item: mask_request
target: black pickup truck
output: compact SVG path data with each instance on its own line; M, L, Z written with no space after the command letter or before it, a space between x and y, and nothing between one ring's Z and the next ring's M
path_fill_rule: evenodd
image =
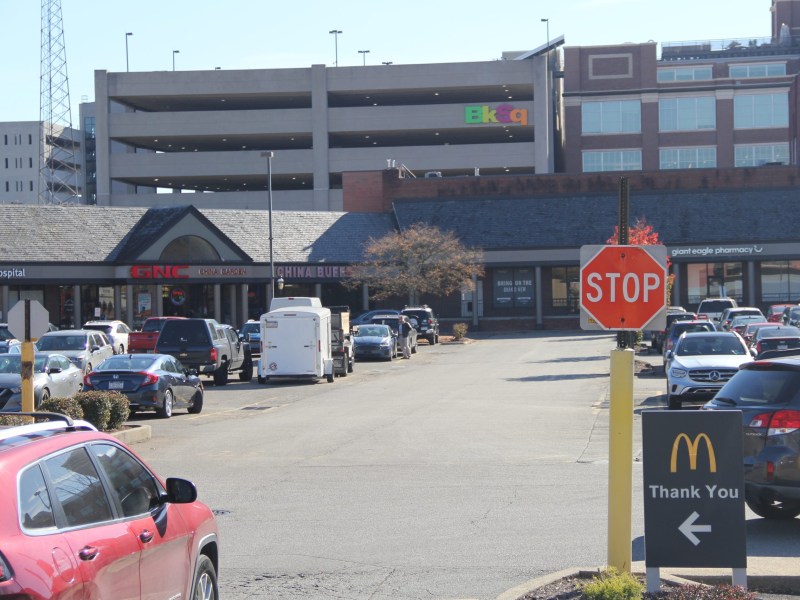
M189 318L172 320L165 323L159 335L155 348L155 353L168 354L176 358L188 369L196 369L198 373L213 376L214 384L220 386L227 385L229 372L239 371L239 378L243 381L251 381L253 373L253 360L249 343L239 339L238 334L232 326L218 323L215 319Z

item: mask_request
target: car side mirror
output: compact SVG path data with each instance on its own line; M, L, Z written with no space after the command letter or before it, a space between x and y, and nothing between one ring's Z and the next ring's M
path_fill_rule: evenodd
M672 350L668 350L665 355L665 356L667 359L671 359L673 356L673 352Z
M190 481L180 478L167 478L166 485L167 492L166 497L166 501L170 503L181 504L194 502L198 497L196 486Z
M100 350L100 347L96 345L94 346L92 346L91 349L92 352L96 352Z

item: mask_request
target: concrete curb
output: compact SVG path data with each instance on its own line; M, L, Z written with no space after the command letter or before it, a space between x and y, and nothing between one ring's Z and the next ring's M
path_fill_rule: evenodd
M151 438L152 434L151 427L150 425L143 424L141 425L125 425L124 429L113 432L109 432L109 434L126 444L131 444L145 441Z

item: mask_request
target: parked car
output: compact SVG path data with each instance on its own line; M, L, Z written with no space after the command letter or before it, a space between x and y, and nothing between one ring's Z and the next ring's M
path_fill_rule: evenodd
M218 528L212 511L197 499L197 488L189 480L174 478L160 479L130 448L112 436L98 431L89 423L60 416L58 421L48 412L51 421L11 427L0 425L0 485L5 492L0 496L0 596L36 600L55 598L84 598L87 594L96 598L184 598L188 600L218 599Z
M170 317L151 317L145 320L140 331L133 331L128 334L128 346L127 351L131 353L143 353L154 352L156 343L161 330L166 322L170 320L181 319L185 317L168 316Z
M708 319L716 325L718 325L720 316L726 308L733 308L738 306L737 301L732 298L721 298L708 298L701 301L696 312L699 319Z
M666 370L668 406L671 410L681 409L684 403L689 402L707 401L735 374L740 365L753 360L741 337L731 332L690 332L682 335L678 340L673 351L668 351L668 362Z
M792 519L800 514L800 403L800 356L766 360L759 360L741 365L739 370L717 393L713 399L704 405L704 410L741 410L744 429L744 459L745 500L750 509L758 515L768 519Z
M433 310L425 304L421 306L406 306L400 313L406 315L410 320L412 327L417 330L418 336L426 338L429 344L433 345L437 343L439 339L439 322Z
M113 348L104 333L90 330L62 330L45 333L36 343L37 351L44 353L58 353L66 356L86 374L103 361L114 354Z
M755 334L751 348L751 352L754 356L759 357L763 353L769 350L785 350L789 349L800 348L800 328L792 326L780 325L776 327L768 327L762 328Z
M397 340L398 347L400 343L399 339L400 333L400 323L405 322L410 322L410 320L406 315L400 314L396 315L392 314L381 314L373 317L370 323L377 324L384 324L389 326L393 335ZM416 330L412 325L409 337L409 346L412 354L417 352L418 346L418 334Z
M220 324L215 319L193 318L169 320L165 323L157 340L155 349L156 353L168 354L176 358L187 368L194 369L199 373L213 376L214 384L220 386L227 385L229 372L239 371L239 378L243 381L250 381L253 375L254 365L249 343L240 340L237 333L230 325Z
M260 356L261 350L261 346L260 342L261 338L260 325L260 320L248 320L238 332L239 339L248 342L250 346L252 357Z
M71 397L81 390L83 382L83 372L65 356L58 354L48 354L34 353L33 376L34 407L38 408L42 401L52 397ZM18 412L22 409L21 376L22 363L20 354L9 354L0 355L0 412Z
M690 312L673 310L673 311L668 310L666 316L666 322L664 330L655 330L651 331L651 348L660 353L663 353L664 341L671 326L675 321L692 321L697 320L697 314Z
M781 322L783 314L786 308L797 307L797 304L774 304L769 306L766 313L767 321L770 322Z
M129 335L132 331L124 322L117 320L95 320L84 323L83 330L95 330L104 332L111 342L115 354L123 354L127 351L129 344Z
M370 358L382 358L390 361L397 356L398 352L397 339L388 325L382 324L367 324L361 325L355 329L353 338L355 359L359 360Z
M781 320L784 325L789 325L796 326L800 325L800 306L792 306L785 309Z
M722 312L719 318L719 324L717 330L726 331L730 330L730 326L733 319L738 316L750 315L759 317L762 321L766 321L766 318L758 307L736 307L726 309Z
M770 324L761 317L757 315L742 315L740 316L735 316L731 321L728 330L735 332L743 337L744 330L748 324Z
M0 342L0 354L17 354L21 353L21 348L22 342L15 340L11 341L6 341Z
M707 332L716 331L714 324L707 320L694 320L690 321L675 321L670 327L664 341L662 356L662 361L664 365L668 362L667 357L668 352L673 350L675 344L682 334L688 332Z
M780 323L774 322L768 322L764 323L760 322L754 322L752 323L747 323L742 333L742 336L749 348L750 347L754 336L761 328L776 327L780 325Z
M146 410L154 410L162 419L171 417L175 408L186 408L190 414L200 413L203 406L204 390L202 382L196 371L185 368L177 359L169 355L145 353L117 355L104 361L83 379L85 390L112 390L122 392L129 399L131 411Z
M365 312L356 317L352 318L350 322L352 326L365 324L371 322L372 317L383 314L400 314L400 310L392 309L373 309Z

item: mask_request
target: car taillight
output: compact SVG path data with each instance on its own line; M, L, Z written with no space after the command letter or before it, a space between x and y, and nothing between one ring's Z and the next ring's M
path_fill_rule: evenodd
M759 340L756 344L756 350L757 354L760 354L762 351L762 342L760 341Z
M155 384L159 381L159 376L155 374L147 372L136 373L144 378L143 379L139 386L147 386Z
M84 386L87 387L93 387L93 383L91 378L94 373L95 372L93 372L84 376L83 380L84 382Z
M766 464L767 477L767 481L773 481L774 477L775 469L774 464L772 461L768 461Z
M210 352L209 356L210 362L216 362L218 357L218 353L216 348L212 347L210 350Z
M767 434L768 436L788 434L800 429L800 411L796 410L781 410L773 413L761 413L753 417L749 423L749 427L758 428L768 428Z
M710 320L706 314L698 314L698 320Z

